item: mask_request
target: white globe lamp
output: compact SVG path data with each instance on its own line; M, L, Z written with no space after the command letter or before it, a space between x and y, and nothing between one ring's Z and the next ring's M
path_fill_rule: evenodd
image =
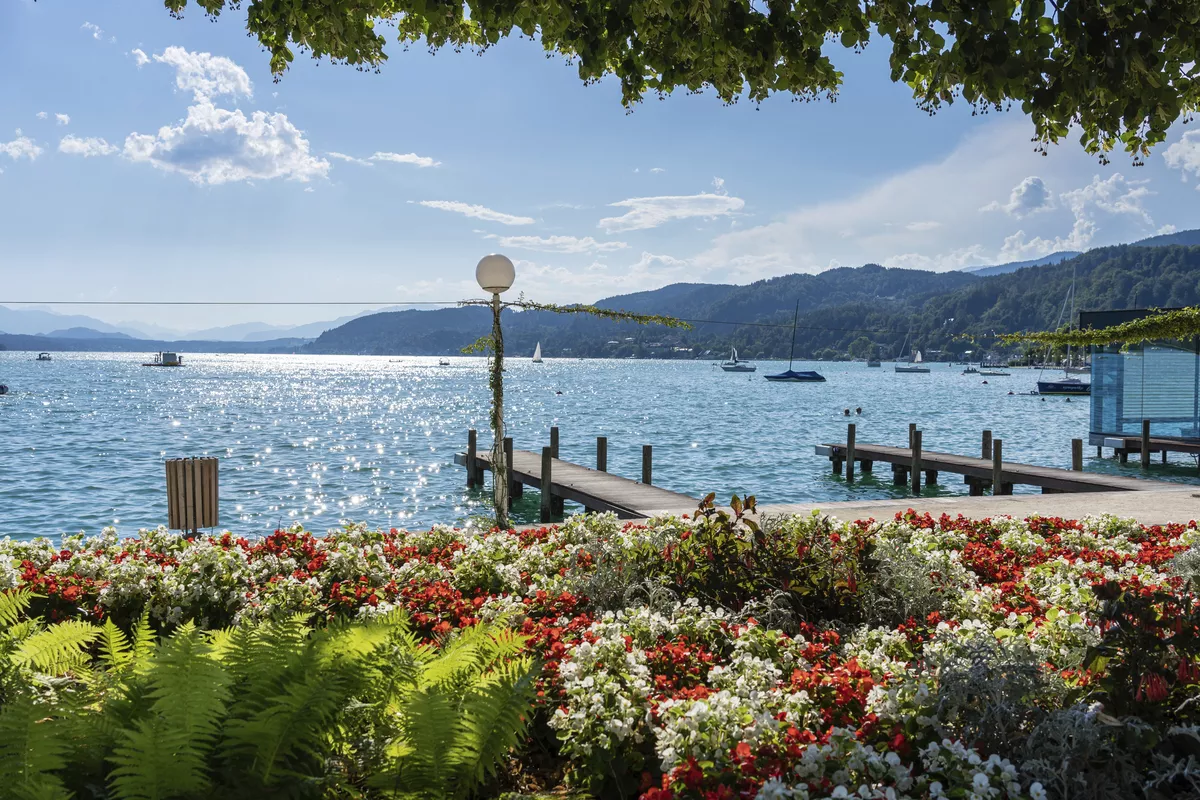
M481 288L486 292L493 295L498 295L508 290L515 281L515 268L511 260L502 254L491 254L482 258L479 262L476 269L476 279Z

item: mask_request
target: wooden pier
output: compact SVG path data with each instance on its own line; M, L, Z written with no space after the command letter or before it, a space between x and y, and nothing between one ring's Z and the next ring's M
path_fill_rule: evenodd
M505 456L509 463L510 497L520 497L525 485L542 491L541 521L548 522L555 514L562 515L562 501L568 500L582 504L588 511L613 512L622 519L643 519L661 512L686 513L695 510L699 502L692 497L652 485L652 449L648 444L642 447L642 482L631 480L607 472L607 438L597 438L597 465L595 469L558 459L558 428L551 428L551 445L543 448L541 453L513 449L511 439L505 439ZM467 467L469 485L481 485L483 472L491 469L491 453L476 450L476 431L468 432L468 451L456 454L454 460L456 464ZM549 476L549 492L542 486L545 474Z
M961 474L972 496L982 496L988 487L997 495L1012 494L1013 485L1028 485L1042 488L1043 493L1142 491L1162 489L1172 484L1122 476L1082 472L1082 440L1073 440L1073 469L1069 470L1003 461L1003 441L992 438L991 431L983 431L981 458L924 450L921 431L910 428L910 447L865 444L855 441L855 430L851 424L845 443L820 444L816 448L816 453L831 460L835 474L842 474L844 465L847 479L854 480L854 465L858 464L863 474L872 472L876 461L891 465L894 485L910 485L914 494L920 494L922 474L926 485L937 484L939 473Z

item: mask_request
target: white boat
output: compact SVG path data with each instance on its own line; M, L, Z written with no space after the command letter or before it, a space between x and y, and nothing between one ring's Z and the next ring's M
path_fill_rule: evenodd
M542 353L540 346L540 342L538 342L535 348L532 361L535 363L543 363Z
M926 374L930 373L930 369L923 365L923 357L921 351L916 350L911 363L906 365L897 363L894 368L896 373L922 374Z
M730 359L720 365L723 370L727 372L749 373L756 371L756 365L749 361L739 359L737 353L736 348L733 348Z
M50 353L46 352L40 352L36 359L38 361L51 361L52 359Z

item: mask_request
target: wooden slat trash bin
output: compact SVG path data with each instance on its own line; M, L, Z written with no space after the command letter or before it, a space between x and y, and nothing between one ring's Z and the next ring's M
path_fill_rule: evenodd
M216 527L219 523L219 496L218 459L211 457L171 459L165 461L168 503L168 527L173 530L196 532L200 529Z

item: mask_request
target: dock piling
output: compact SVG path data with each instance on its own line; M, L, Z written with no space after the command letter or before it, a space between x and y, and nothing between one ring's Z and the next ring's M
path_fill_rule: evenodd
M981 457L985 459L991 458L992 450L992 431L985 429L982 433L982 440Z
M652 445L643 445L642 452L642 483L646 485L652 485Z
M540 486L541 495L540 502L540 522L545 523L550 522L552 518L552 466L553 458L551 446L542 447L541 461Z
M1003 442L999 439L993 439L992 470L992 495L1006 495L1012 493L1012 484L1006 484L1003 480L1003 461L1002 448Z
M1148 469L1150 465L1150 420L1142 419L1141 438L1141 469Z
M1072 471L1083 471L1083 443L1082 439L1072 439Z
M910 475L911 481L911 486L913 494L919 496L921 492L921 468L922 431L918 430L911 431L912 441L911 445L912 455L912 459Z
M598 436L596 442L596 469L601 472L607 472L607 437L602 436Z
M847 431L846 472L846 479L848 483L854 482L855 460L855 443L856 427L854 423L849 423Z
M909 433L908 437L909 447L912 448L914 440L914 436L916 432L917 428L916 423L909 423Z
M474 429L469 429L468 433L467 456L467 489L475 488L477 484L476 466L477 450L477 431Z
M506 474L509 478L509 492L508 494L509 506L511 508L515 499L523 496L523 484L519 481L514 479L512 466L514 462L513 457L513 441L511 437L505 437L503 441L504 461L506 468Z
M550 428L550 445L552 457L556 459L559 458L559 429L556 425Z

